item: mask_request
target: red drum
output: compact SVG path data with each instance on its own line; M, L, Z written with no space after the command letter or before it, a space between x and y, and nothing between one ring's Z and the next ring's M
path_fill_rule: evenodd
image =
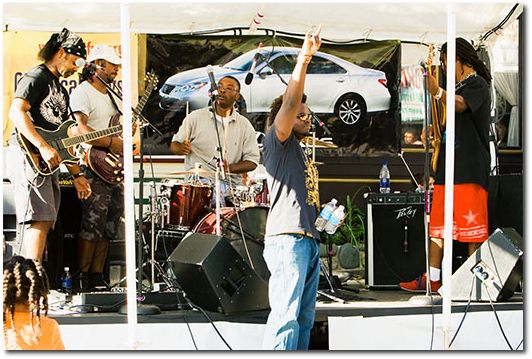
M169 225L180 230L189 230L208 212L205 208L205 206L210 207L212 195L212 191L211 186L207 185L177 184L172 187L170 199L170 214Z
M252 266L259 276L267 281L269 277L267 266L263 259L262 254L264 247L264 240L266 221L269 209L269 207L259 206L257 207L250 207L237 210L239 215L242 228L245 234L246 241L246 245L243 244L241 231L238 225L238 219L234 208L230 207L225 207L220 210L223 217L229 219L233 224L221 218L221 233L223 237L227 239L232 246L248 264L251 256ZM201 219L196 226L193 231L198 233L211 234L216 234L216 217L214 213L210 213Z

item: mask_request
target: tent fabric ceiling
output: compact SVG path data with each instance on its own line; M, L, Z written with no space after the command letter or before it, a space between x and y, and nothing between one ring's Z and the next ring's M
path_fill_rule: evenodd
M368 38L377 40L388 39L442 44L446 40L447 18L447 3L424 3L395 2L355 3L217 3L131 2L129 6L132 32L157 34L188 33L234 27L248 27L259 9L263 15L259 28L263 28L301 34L320 22L323 26L322 35L324 39L343 41ZM57 31L63 26L78 32L120 32L120 3L34 3L4 3L4 28L13 31L27 30L40 31ZM480 3L456 3L456 35L472 39L476 39L500 23L508 14L515 3ZM514 16L514 19L522 10L522 4Z

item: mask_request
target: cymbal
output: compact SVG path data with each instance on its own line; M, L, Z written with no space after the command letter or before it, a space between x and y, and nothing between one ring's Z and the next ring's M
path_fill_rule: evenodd
M201 168L195 168L190 170L182 171L172 172L164 174L165 175L198 175L202 176L209 175L214 175L215 173L214 171L208 170Z
M316 148L326 148L335 149L339 147L333 143L328 142L316 139L314 140L314 144L312 137L306 137L302 139L301 143L306 145L307 146L312 146Z

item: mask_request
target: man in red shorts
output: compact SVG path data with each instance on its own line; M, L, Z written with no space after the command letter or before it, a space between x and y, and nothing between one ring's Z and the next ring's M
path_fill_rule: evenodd
M491 101L490 88L491 77L486 66L479 58L473 46L463 38L457 38L456 43L455 128L455 162L453 228L453 240L468 243L468 254L473 254L488 237L488 227L487 194L490 166L489 139L489 128ZM431 238L429 252L429 269L430 288L433 293L441 287L441 263L443 255L443 245L445 173L445 132L444 132L436 170L429 233ZM408 291L423 292L426 288L426 272L410 282L399 283L401 288ZM446 91L440 88L434 76L429 76L429 90L432 96L445 105L446 99ZM444 71L446 70L446 44L442 45L440 62Z

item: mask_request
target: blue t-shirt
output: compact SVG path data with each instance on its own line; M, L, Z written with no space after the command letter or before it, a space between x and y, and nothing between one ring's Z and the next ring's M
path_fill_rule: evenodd
M267 174L267 182L270 195L270 208L266 226L266 236L290 233L307 233L319 240L319 233L316 229L314 224L319 206L318 177L316 167L305 154L296 136L292 134L283 144L277 137L273 126L266 134L263 144L264 164Z

